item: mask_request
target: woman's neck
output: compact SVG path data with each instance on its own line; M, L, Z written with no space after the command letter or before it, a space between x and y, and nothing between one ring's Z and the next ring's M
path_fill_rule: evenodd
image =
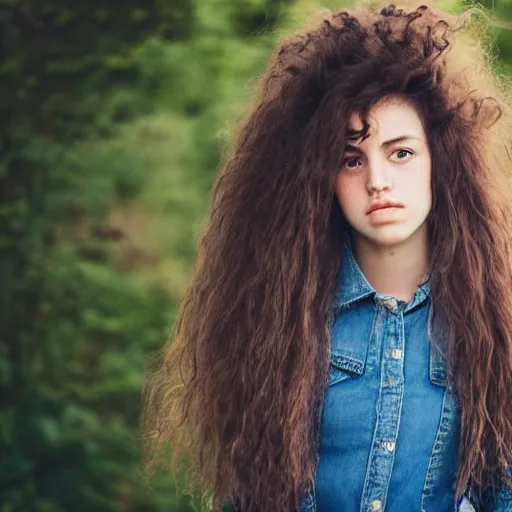
M379 294L392 296L408 302L413 298L418 286L427 280L428 264L428 248L426 226L424 226L402 243L392 246L385 246L379 245L357 234L354 235L353 244L354 255L361 270L368 281Z

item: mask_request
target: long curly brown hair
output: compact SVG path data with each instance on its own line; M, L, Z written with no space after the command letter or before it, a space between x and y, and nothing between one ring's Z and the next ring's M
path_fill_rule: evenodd
M506 468L512 465L512 288L510 235L511 101L508 84L493 71L492 48L483 36L488 21L483 10L470 10L456 17L427 6L403 9L371 5L345 11L324 13L301 33L284 39L274 52L247 117L240 122L227 149L225 161L214 188L210 219L201 238L194 274L182 303L173 337L165 349L159 369L149 376L145 397L143 430L148 454L147 467L153 467L165 447L173 468L186 459L191 484L200 486L211 509L220 510L224 502L237 501L242 511L298 511L305 487L314 477L318 444L318 420L328 374L332 308L339 269L344 220L334 195L334 180L342 160L350 115L359 111L364 117L377 101L388 94L403 94L414 103L424 122L431 152L433 207L428 219L431 293L435 304L445 311L450 332L448 359L461 411L461 430L456 495L460 495L469 481L483 489L506 484Z

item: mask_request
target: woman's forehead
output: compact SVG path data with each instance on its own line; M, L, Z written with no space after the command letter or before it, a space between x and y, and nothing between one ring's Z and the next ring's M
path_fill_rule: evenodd
M391 138L401 136L405 132L420 139L425 137L422 121L416 109L412 103L399 97L391 97L380 101L371 108L366 117L367 131L361 141L373 136ZM360 112L353 112L349 118L348 127L348 139L353 141L360 138L365 127L363 118Z

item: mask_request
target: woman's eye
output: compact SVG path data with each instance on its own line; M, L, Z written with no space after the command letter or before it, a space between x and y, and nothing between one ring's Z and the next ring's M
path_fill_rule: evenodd
M394 154L398 160L408 160L414 154L412 151L408 150L401 149L401 150L396 151Z
M346 158L343 163L343 167L346 168L353 170L359 168L357 167L361 165L360 161L355 158Z

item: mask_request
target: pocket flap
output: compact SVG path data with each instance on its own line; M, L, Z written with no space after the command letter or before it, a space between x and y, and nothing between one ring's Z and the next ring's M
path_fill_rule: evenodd
M362 375L364 371L365 362L361 360L347 355L339 352L331 353L331 365L338 369L358 375Z
M364 371L365 362L361 360L340 352L333 352L330 357L329 382L329 386L362 375Z

